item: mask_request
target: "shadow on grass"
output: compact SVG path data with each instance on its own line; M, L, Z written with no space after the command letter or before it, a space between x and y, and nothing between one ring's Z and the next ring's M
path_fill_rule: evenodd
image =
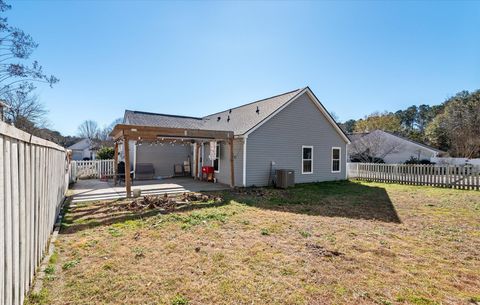
M196 203L181 206L171 213L185 212L208 208L220 207L229 204L231 200L254 207L277 211L309 215L331 217L343 217L357 219L375 220L393 223L402 223L385 189L381 187L367 185L349 181L335 181L304 184L299 184L292 188L284 190L269 188L251 188L214 192L224 197L222 202ZM70 234L87 229L129 221L143 219L160 214L169 214L165 211L157 209L136 211L132 211L127 208L130 200L118 199L119 200L101 201L78 205L72 208L67 205L61 232L63 234Z
M381 187L371 186L350 181L344 180L339 181L299 184L292 188L286 190L270 189L251 189L251 192L247 191L232 194L232 199L242 203L264 209L286 212L310 215L332 217L343 217L355 219L360 219L375 220L394 223L402 223L385 189Z
M64 212L65 216L62 222L60 234L73 234L86 229L90 229L101 226L107 226L118 223L135 220L139 220L155 216L161 214L167 214L192 211L200 209L219 207L228 204L227 199L220 202L202 202L179 206L178 208L171 212L158 209L152 209L133 211L129 210L127 207L131 200L121 199L116 200L92 202L79 207L74 207L66 206Z

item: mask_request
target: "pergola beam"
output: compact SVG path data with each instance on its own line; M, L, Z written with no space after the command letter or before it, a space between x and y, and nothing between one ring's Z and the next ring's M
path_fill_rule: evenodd
M118 157L118 142L123 140L123 145L125 160L125 179L126 193L127 197L131 197L130 159L129 144L129 140L138 141L156 141L161 142L175 139L179 139L185 141L194 141L198 143L205 141L223 141L227 142L230 149L230 183L231 187L235 187L234 166L234 149L233 145L234 135L233 131L206 130L202 129L174 128L151 126L146 126L123 124L117 124L114 128L110 135L116 143L117 159ZM198 166L199 152L199 145L197 145L196 154L195 174L198 178L199 171Z
M133 140L137 140L139 138L152 140L164 137L177 138L192 138L190 139L201 138L215 140L227 140L234 137L233 131L206 130L200 129L174 128L161 127L118 124L110 134L110 135L114 140L118 140L124 137L128 137Z

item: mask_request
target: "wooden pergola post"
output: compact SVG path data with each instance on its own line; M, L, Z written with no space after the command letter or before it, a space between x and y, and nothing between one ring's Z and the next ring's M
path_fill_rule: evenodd
M128 137L124 137L124 143L123 148L124 146L125 164L125 179L126 193L126 197L129 198L131 197L131 185L130 168L129 141Z
M117 183L118 167L118 142L115 142L114 147L114 184L116 187Z
M195 162L195 177L193 178L198 179L199 177L200 168L199 170L200 151L200 143L196 143L195 151L196 155Z
M233 137L229 139L230 153L230 169L231 181L231 185L230 185L232 188L235 187L235 183L234 164L234 150L233 152L234 147L233 143L234 141Z

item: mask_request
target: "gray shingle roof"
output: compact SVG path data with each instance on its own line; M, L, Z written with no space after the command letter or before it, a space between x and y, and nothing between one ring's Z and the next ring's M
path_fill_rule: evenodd
M435 152L443 153L443 151L423 143L418 142L402 136L391 132L378 129L375 130L371 132L363 132L351 133L347 135L351 142L353 143L357 141L363 137L370 134L374 132L382 132L388 134L389 134L402 140L410 142L416 145L418 145L430 150L437 151Z
M148 126L153 126L173 128L202 129L203 127L203 122L202 118L189 117L163 114L126 110L125 112L124 121L126 124Z
M152 113L126 110L124 120L125 124L137 125L195 129L220 130L233 131L235 135L240 135L245 133L264 120L290 100L302 90L303 88L260 100L200 118Z

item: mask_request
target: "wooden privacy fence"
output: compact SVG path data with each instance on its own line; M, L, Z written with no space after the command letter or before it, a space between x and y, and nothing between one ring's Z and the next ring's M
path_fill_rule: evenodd
M349 178L380 182L391 182L414 185L426 185L431 186L464 189L480 190L480 167L470 166L448 165L418 165L396 164L355 163L347 163L347 174Z
M0 121L0 304L11 305L23 304L24 297L31 286L35 272L48 246L48 241L61 207L68 185L68 163L65 149L51 142L33 136Z
M77 179L88 179L99 178L97 179L112 177L114 176L114 160L103 160L81 161L72 161L72 177L74 182Z

